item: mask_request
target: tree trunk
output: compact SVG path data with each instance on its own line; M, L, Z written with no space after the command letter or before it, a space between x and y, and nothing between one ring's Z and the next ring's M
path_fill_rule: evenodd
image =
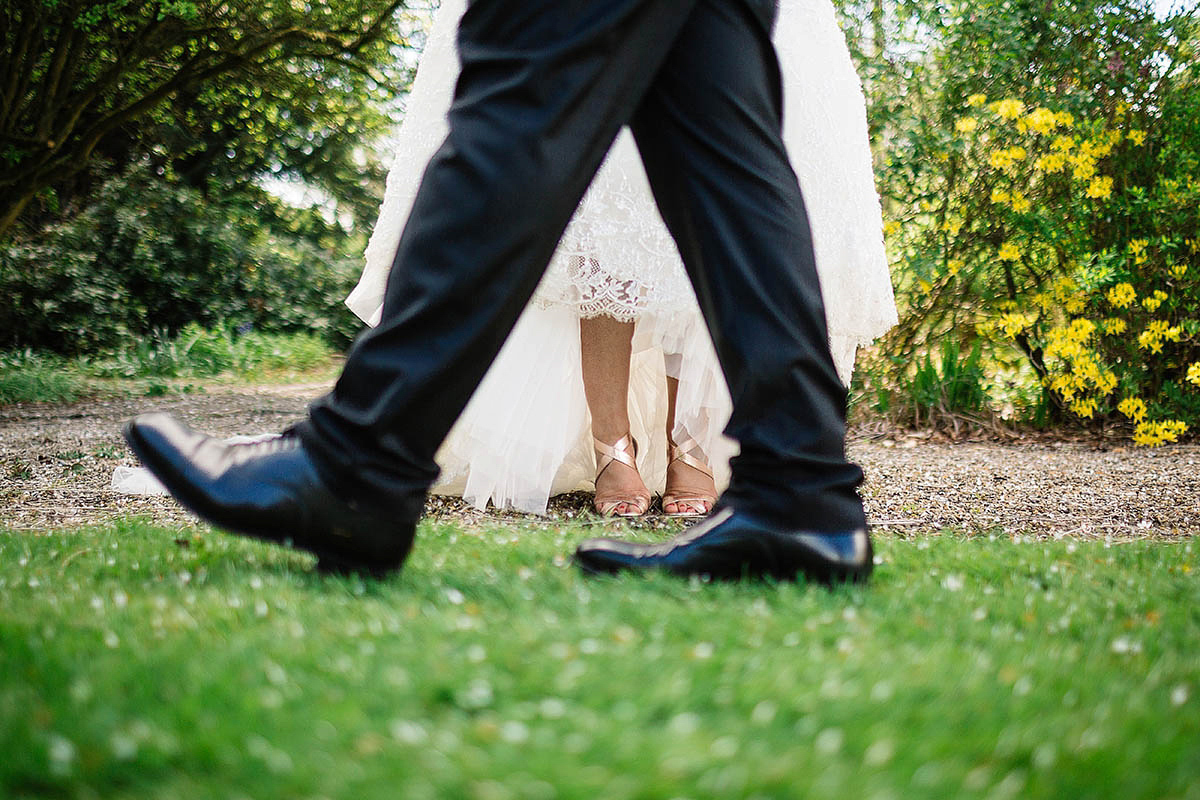
M3 201L0 205L0 242L4 241L10 231L35 195L31 192L23 192L12 199Z

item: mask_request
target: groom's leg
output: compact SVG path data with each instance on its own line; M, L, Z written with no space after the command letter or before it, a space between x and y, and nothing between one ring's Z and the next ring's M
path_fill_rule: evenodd
M427 168L389 278L380 325L357 340L333 393L314 404L299 433L325 478L340 495L378 505L424 491L436 476L435 451L469 399L531 295L569 219L622 124L628 120L694 5L696 0L474 0L461 22L459 42L463 68L450 114L448 138Z
M700 0L635 116L632 125L662 214L678 243L708 321L734 404L727 431L741 446L722 504L766 519L785 529L799 527L818 533L860 530L865 524L861 501L856 492L862 472L844 457L846 395L828 349L826 322L804 205L782 141L780 76L769 34L775 9L772 0Z

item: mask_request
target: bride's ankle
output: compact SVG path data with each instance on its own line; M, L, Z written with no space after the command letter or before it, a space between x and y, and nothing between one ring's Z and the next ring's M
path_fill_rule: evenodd
M610 446L614 445L621 439L626 436L632 437L629 426L605 427L592 426L592 435L595 440Z

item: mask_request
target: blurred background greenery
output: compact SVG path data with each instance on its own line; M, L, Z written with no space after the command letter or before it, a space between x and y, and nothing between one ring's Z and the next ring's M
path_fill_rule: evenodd
M1147 446L1177 440L1200 426L1200 16L1196 0L1083 0L1079 2L886 0L835 2L864 86L901 325L862 358L853 386L856 408L901 424L1015 424L1117 431ZM156 371L199 341L225 343L224 362L243 363L233 341L245 334L314 336L340 351L361 327L340 302L354 283L383 187L389 135L398 120L430 10L418 0L155 0L32 0L0 9L0 348L7 364L46 363L44 358L82 358L120 372L143 355Z

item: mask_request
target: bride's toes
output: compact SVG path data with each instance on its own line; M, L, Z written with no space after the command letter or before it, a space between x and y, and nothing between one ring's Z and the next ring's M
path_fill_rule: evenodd
M712 510L712 502L706 499L698 498L688 498L690 499L671 500L663 499L663 512L670 516L705 516Z

